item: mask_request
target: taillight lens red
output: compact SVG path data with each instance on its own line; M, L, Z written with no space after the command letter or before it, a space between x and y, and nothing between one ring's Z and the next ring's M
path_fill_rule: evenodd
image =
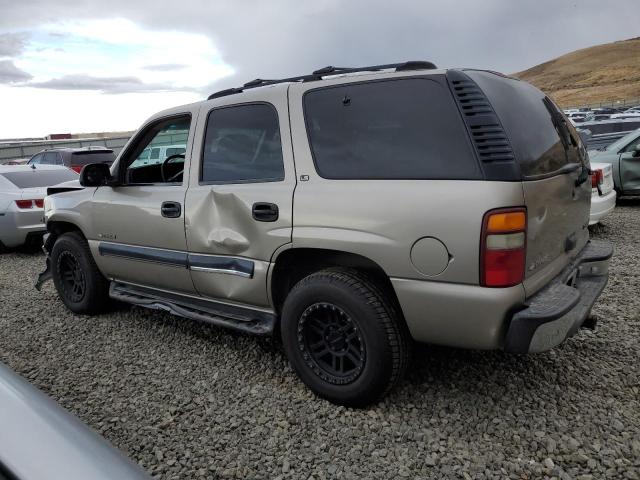
M81 172L82 168L82 166L77 166L77 165L75 166L71 166L71 169L77 173L79 174Z
M21 209L29 209L33 208L33 200L15 200L16 205Z
M484 215L481 237L480 281L483 286L492 287L507 287L519 284L524 280L526 252L526 209L522 207L514 208L491 210Z
M596 188L603 183L604 177L603 171L604 170L598 169L592 171L592 177L591 175L592 184L592 188Z
M34 208L34 206L38 208L43 208L44 206L44 200L42 199L24 199L22 200L15 200L15 202L18 208L23 209L30 209Z

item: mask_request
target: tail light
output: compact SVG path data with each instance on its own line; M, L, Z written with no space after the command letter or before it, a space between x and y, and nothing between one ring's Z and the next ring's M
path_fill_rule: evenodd
M32 209L34 206L38 208L43 208L44 206L44 200L42 199L25 199L23 200L15 200L16 205L20 209Z
M591 178L592 184L592 188L597 188L599 191L599 187L602 185L604 178L603 169L595 169L597 170L592 170L592 174Z
M526 249L526 208L509 208L488 211L484 217L481 238L480 279L481 285L488 287L507 287L519 284L524 280Z
M77 173L80 174L81 170L82 170L82 166L76 165L75 166L71 166L70 168Z

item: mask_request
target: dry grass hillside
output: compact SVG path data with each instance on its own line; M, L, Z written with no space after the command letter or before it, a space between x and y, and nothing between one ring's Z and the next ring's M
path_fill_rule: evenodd
M513 75L535 85L553 98L557 103L563 107L613 101L640 97L640 37L601 45L572 52Z

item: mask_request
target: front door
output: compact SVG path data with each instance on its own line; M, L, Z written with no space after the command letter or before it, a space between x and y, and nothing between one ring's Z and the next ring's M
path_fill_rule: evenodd
M622 190L626 193L631 194L636 194L640 193L640 157L634 157L636 146L640 145L640 135L621 150L620 155L620 177Z
M234 100L233 95L209 102L201 109L197 138L205 138L194 146L190 185L186 199L186 228L190 270L196 290L205 297L225 302L268 307L267 276L273 254L280 247L291 242L292 224L292 205L295 177L289 128L286 95L276 95L270 103L261 102L224 105ZM246 101L253 92L245 92L242 100Z
M152 122L138 133L120 157L114 169L114 175L118 176L120 185L115 187L98 187L93 199L94 237L90 244L99 267L109 278L141 285L192 294L194 290L188 269L184 223L184 202L189 176L183 173L188 169L194 126L197 116L197 108L189 111ZM165 145L183 145L183 153L166 157L158 156L149 158L148 151L166 151Z

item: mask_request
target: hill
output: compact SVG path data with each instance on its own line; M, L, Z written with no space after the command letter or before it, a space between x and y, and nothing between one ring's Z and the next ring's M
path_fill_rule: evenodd
M565 107L636 98L640 97L640 37L600 45L572 52L513 75L531 83L549 95L561 106Z

